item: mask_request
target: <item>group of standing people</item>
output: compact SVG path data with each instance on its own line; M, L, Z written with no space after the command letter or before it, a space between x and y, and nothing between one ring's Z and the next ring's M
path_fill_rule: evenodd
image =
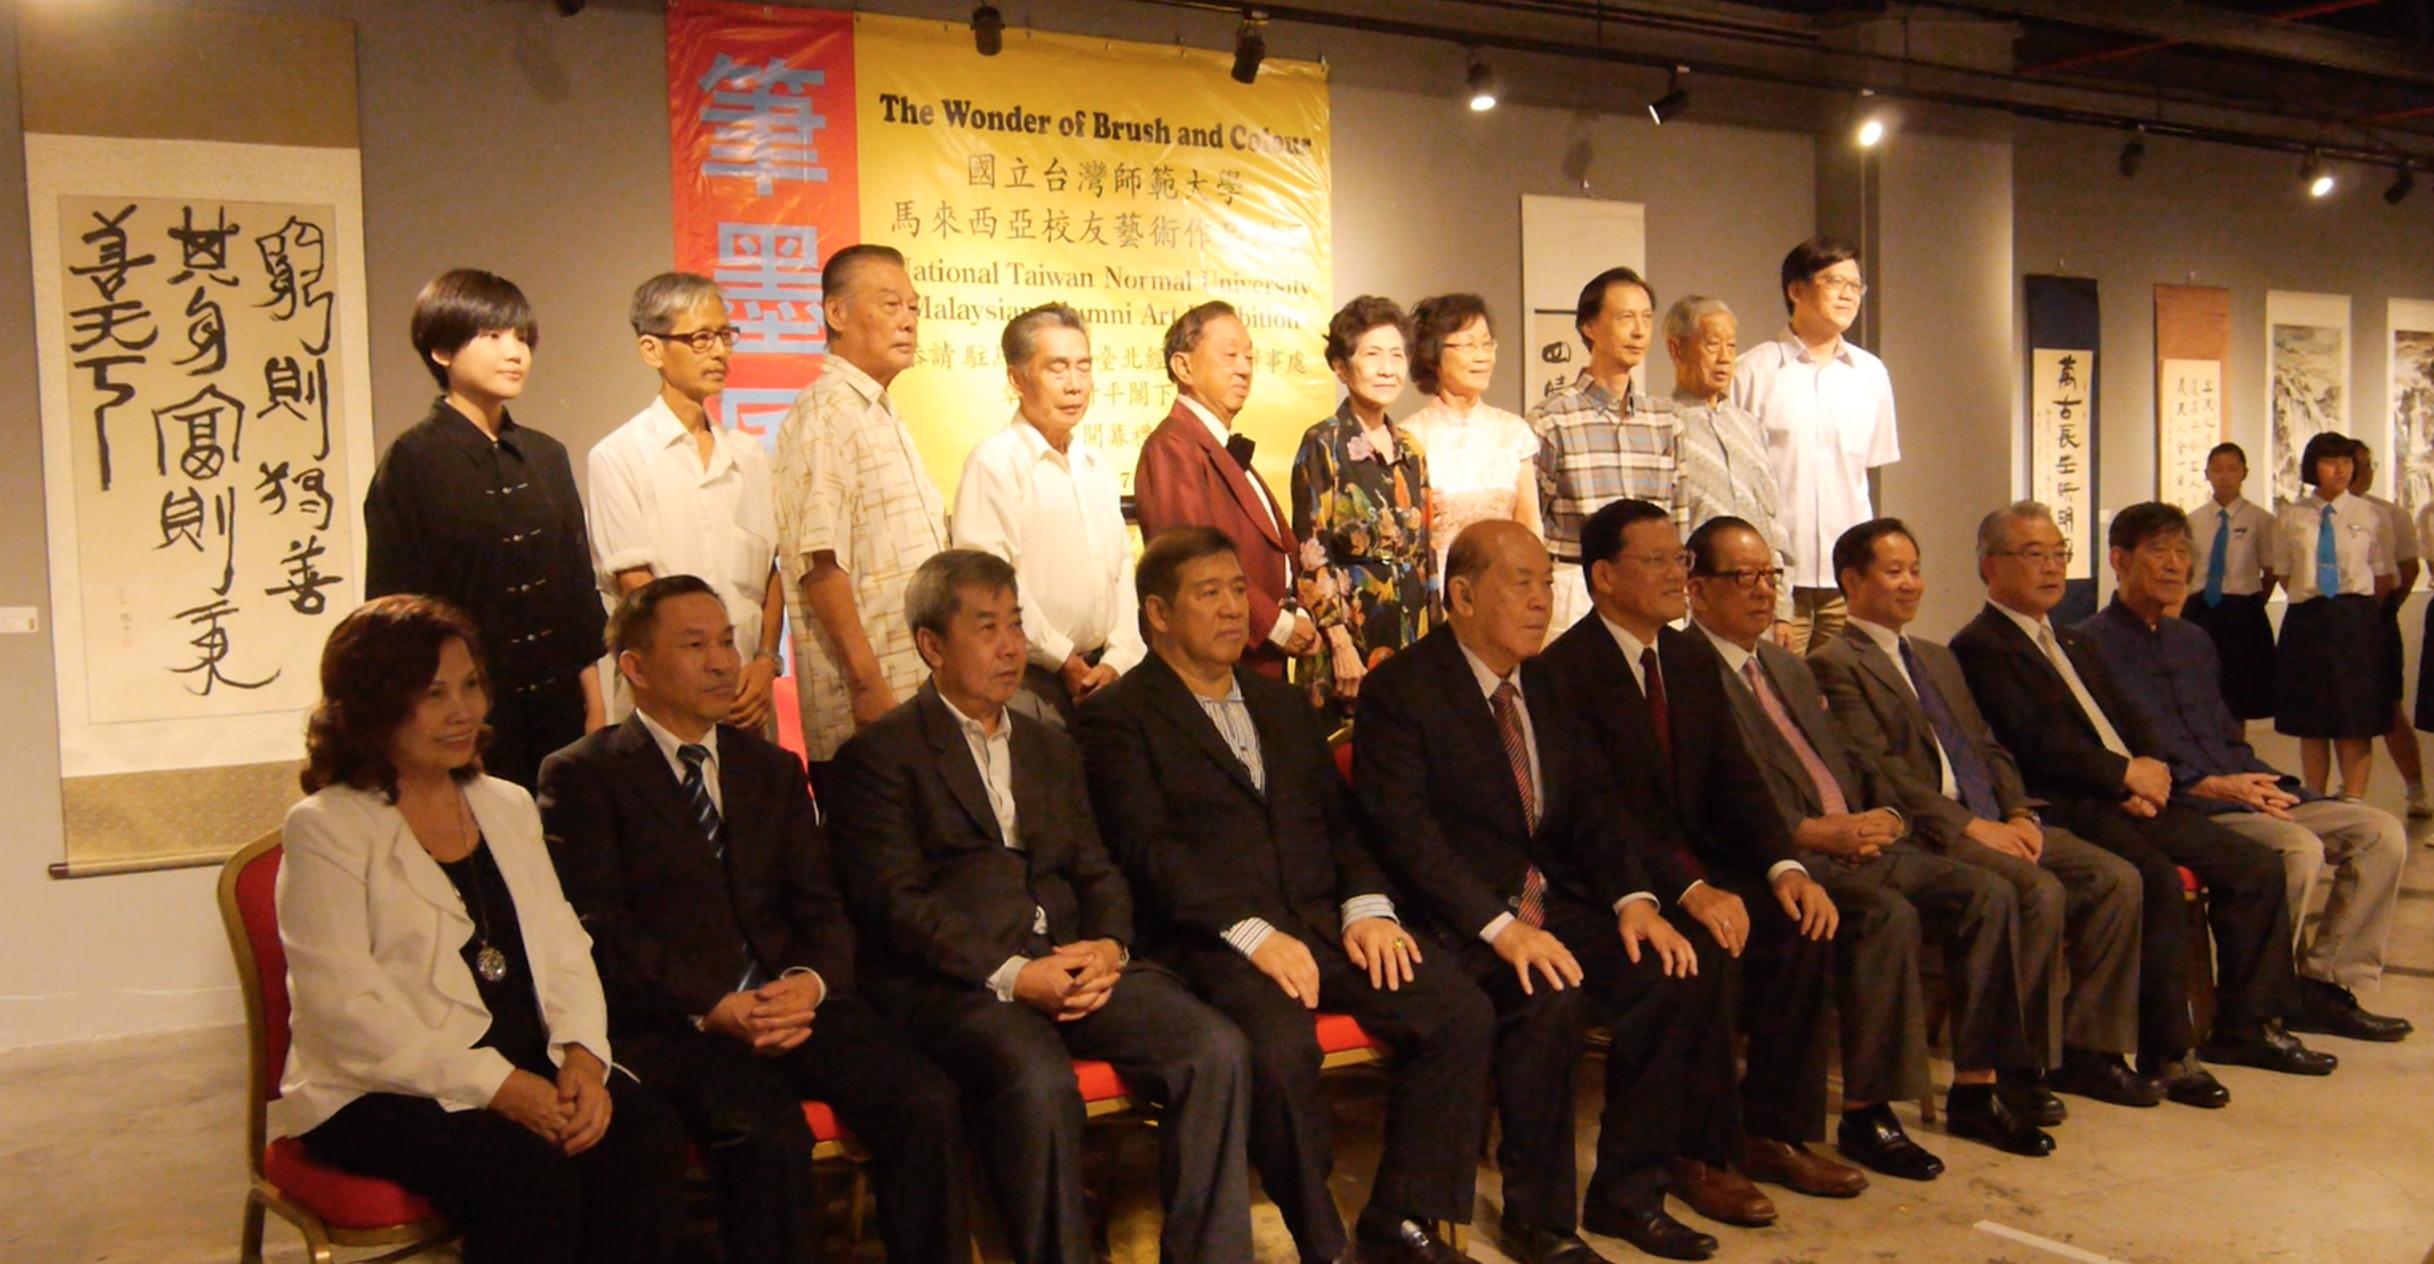
M2050 1155L2067 1093L2124 1106L2226 1104L2206 1061L2329 1074L2291 1030L2397 1041L2410 1027L2356 1003L2379 973L2401 856L2397 821L2284 778L2238 740L2209 639L2170 612L2245 597L2221 544L2192 595L2192 521L2167 505L2135 506L2113 524L2116 604L2079 630L2050 625L2071 550L2040 505L1990 513L1976 543L1988 607L1948 648L1915 635L1922 543L1870 506L1866 471L1899 455L1884 366L1843 337L1866 291L1853 250L1821 238L1784 260L1785 330L1744 354L1725 305L1694 295L1666 309L1629 268L1593 277L1575 311L1588 366L1521 418L1486 404L1498 344L1477 296L1353 300L1329 323L1325 352L1347 398L1304 436L1280 499L1234 430L1257 364L1248 325L1223 302L1184 312L1164 339L1175 404L1136 458L1137 561L1110 462L1077 433L1092 399L1090 330L1061 303L1013 318L1000 342L1015 414L966 457L951 520L890 389L917 362L919 298L897 251L854 245L825 265L828 366L779 427L774 457L709 417L737 334L711 281L669 273L637 291L631 321L658 396L591 452L588 506L561 445L511 419L539 334L524 296L490 273L449 272L418 299L412 339L445 394L386 454L367 497L372 598L331 637L279 894L295 1007L288 1121L314 1156L430 1195L481 1260L675 1259L686 1142L713 1177L729 1260L810 1259L814 1235L805 1098L821 1099L875 1154L882 1236L891 1259L962 1259L971 1216L962 1171L977 1158L1018 1261L1086 1259L1074 1059L1107 1060L1158 1109L1164 1258L1249 1260L1248 1176L1255 1171L1306 1260L1463 1261L1438 1226L1469 1221L1487 1112L1501 1119L1502 1247L1525 1264L1596 1264L1584 1228L1664 1258L1707 1259L1719 1243L1666 1204L1733 1226L1778 1218L1762 1182L1825 1198L1944 1170L1889 1109L1928 1090L1920 954L1943 945L1955 1004L1948 1132L2020 1156ZM1347 1014L1395 1052L1382 1162L1367 1206L1348 1227L1335 1210L1314 1011ZM2377 547L2340 508L2356 454L2309 455L2325 491L2313 594L2378 596ZM2223 999L2211 1032L2191 1023L2178 865L2208 884ZM1590 1020L1611 1030L1593 1178L1576 1184L1572 1071ZM769 739L788 629L810 773ZM1842 1011L1840 1159L1824 1155L1826 998ZM1657 335L1677 377L1662 399L1637 379ZM2383 617L2310 613L2326 639ZM2303 936L2308 894L2329 870L2327 914ZM1328 747L1352 723L1349 785ZM1428 402L1394 419L1408 381Z

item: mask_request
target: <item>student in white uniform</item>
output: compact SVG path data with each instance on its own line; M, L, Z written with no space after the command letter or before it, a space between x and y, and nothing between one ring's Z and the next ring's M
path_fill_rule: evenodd
M2395 589L2382 600L2382 622L2378 682L2391 702L2390 724L2384 734L2385 744L2406 785L2407 814L2412 818L2434 817L2434 807L2426 796L2421 752L2410 717L2402 702L2404 695L2403 647L2399 624L2400 611L2420 574L2421 556L2416 531L2402 510L2391 499L2370 493L2374 471L2371 451L2364 441L2356 441L2353 493L2377 508L2384 517L2397 578Z
M2301 738L2302 780L2312 792L2327 793L2332 760L2338 757L2343 795L2363 798L2367 790L2373 738L2387 731L2390 708L2379 677L2380 602L2396 585L2388 525L2379 509L2349 491L2354 474L2355 441L2329 430L2310 439L2301 456L2300 475L2315 491L2282 509L2275 552L2288 570L2280 578L2290 602L2277 652L2275 725L2278 732Z
M2210 451L2204 472L2213 493L2211 500L2190 510L2194 570L2189 597L2179 616L2206 631L2214 643L2221 668L2222 692L2228 709L2241 721L2271 718L2273 711L2275 641L2265 599L2276 582L2274 548L2277 533L2273 514L2240 494L2249 470L2243 448L2225 441Z

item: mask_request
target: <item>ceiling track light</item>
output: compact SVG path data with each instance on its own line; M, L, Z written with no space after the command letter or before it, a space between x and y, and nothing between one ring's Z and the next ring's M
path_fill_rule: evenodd
M1002 51L1004 24L1001 12L994 5L983 3L975 7L971 15L970 24L976 52L983 57L994 57Z
M1668 83L1668 91L1647 105L1647 110L1654 123L1660 126L1677 116L1688 106L1689 95L1682 82L1688 71L1688 67L1676 65Z
M2134 130L2133 135L2122 147L2117 162L2119 173L2126 178L2132 178L2139 174L2147 155L2146 139L2143 127Z
M2415 183L2413 163L2403 161L2392 183L2384 192L2383 197L2387 204L2396 206L2408 198L2413 191Z
M2326 167L2320 155L2315 150L2309 150L2301 167L2301 181L2310 197L2320 199L2326 197L2334 190L2336 183L2334 176Z
M1235 81L1247 85L1253 84L1266 53L1263 29L1266 16L1256 9L1245 9L1236 36L1234 57L1231 76Z
M1497 80L1493 71L1474 50L1469 57L1465 78L1469 108L1474 112L1484 112L1494 109L1498 102Z

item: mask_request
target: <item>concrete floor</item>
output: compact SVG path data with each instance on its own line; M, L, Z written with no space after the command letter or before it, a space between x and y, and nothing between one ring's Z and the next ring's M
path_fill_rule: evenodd
M2417 1264L2434 1253L2434 847L2422 822L2418 825L2386 982L2369 1007L2413 1017L2427 1031L2396 1047L2309 1038L2344 1061L2330 1080L2303 1080L2234 1068L2218 1072L2236 1099L2227 1111L2125 1110L2073 1098L2056 1156L2019 1159L1945 1137L1906 1111L1905 1121L1950 1167L1942 1179L1922 1186L1883 1178L1856 1201L1812 1200L1775 1190L1783 1220L1766 1231L1709 1226L1725 1243L1718 1260L1797 1264L1837 1261L2100 1262L2127 1264ZM0 1264L124 1261L157 1264L233 1260L243 1179L239 1134L244 1047L241 1030L226 1028L0 1054ZM1357 1209L1375 1160L1379 1092L1356 1075L1339 1080L1339 1199ZM1112 1234L1118 1260L1155 1259L1155 1215L1121 1210ZM1137 1205L1150 1159L1147 1140L1135 1135L1113 1165L1119 1206ZM1483 1170L1472 1253L1492 1264L1497 1177ZM1272 1208L1261 1202L1256 1214L1262 1260L1285 1264L1294 1254ZM295 1236L271 1221L272 1260L302 1259ZM2396 778L2385 764L2374 800L2397 809ZM1617 1241L1590 1240L1618 1261L1646 1259ZM1584 1077L1583 1118L1596 1110L1595 1076ZM2267 757L2295 767L2295 753L2267 745ZM1594 1134L1582 1131L1583 1172Z

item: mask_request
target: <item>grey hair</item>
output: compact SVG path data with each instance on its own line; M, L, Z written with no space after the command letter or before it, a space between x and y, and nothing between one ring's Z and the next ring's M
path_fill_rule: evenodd
M2025 520L2042 520L2050 523L2054 521L2052 512L2046 504L2033 500L2020 500L1989 513L1982 519L1977 532L1976 557L1981 564L2009 545L2009 529L2013 523Z
M699 274L684 272L666 272L648 279L636 290L629 311L630 324L637 335L663 336L673 331L675 320L705 300L723 302L723 294L715 281Z
M1089 331L1080 314L1064 302L1051 302L1022 313L1008 322L1001 335L1001 350L1004 365L1011 370L1028 364L1036 353L1042 333L1050 328L1063 328L1081 332L1087 339Z
M1011 564L997 554L970 548L951 548L932 555L920 565L907 585L904 611L908 625L915 631L926 630L943 638L959 609L961 592L966 586L980 588L990 593L1017 588L1017 575Z
M1700 323L1710 315L1734 316L1731 309L1721 300L1706 295L1684 295L1668 308L1663 323L1663 336L1669 343L1686 342L1696 336Z

